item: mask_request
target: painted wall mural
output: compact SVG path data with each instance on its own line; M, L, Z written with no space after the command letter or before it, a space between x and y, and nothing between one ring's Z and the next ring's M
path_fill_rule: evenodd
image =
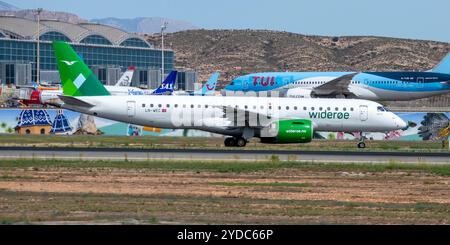
M433 140L441 140L448 137L450 130L450 122L449 124L450 113L434 113L412 112L395 113L409 123L410 127L406 130L400 130L387 133L371 133L366 135L367 138L378 140L401 140L410 141ZM211 137L218 136L213 134L196 130L178 130L162 129L138 126L94 117L96 129L104 135L118 136L122 135L135 136L149 135L156 136L170 136ZM52 124L61 126L65 122L61 122L62 114L67 121L70 131L66 134L73 134L79 129L80 121L80 113L67 110L60 111L55 109L50 109L46 111L53 123L56 118L57 122ZM18 124L20 115L23 110L11 109L0 110L0 133L15 133L14 129ZM323 138L328 139L354 139L360 136L358 132L350 134L346 133L332 133L322 132L318 134Z

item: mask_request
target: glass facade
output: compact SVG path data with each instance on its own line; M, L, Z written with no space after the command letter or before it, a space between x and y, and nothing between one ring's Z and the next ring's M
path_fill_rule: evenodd
M161 69L161 50L146 48L103 45L81 44L72 44L72 46L88 66L98 65L126 67L133 66L142 69ZM32 79L36 81L36 47L37 42L33 40L21 40L4 38L0 38L0 62L15 63L32 63ZM41 70L57 70L51 42L47 41L41 41L40 52ZM173 68L174 53L170 50L164 50L165 64L165 73L169 73Z
M15 82L15 69L14 64L6 64L5 67L5 74L6 84L14 84Z
M80 43L91 44L109 45L111 45L111 42L104 37L99 35L89 35L80 41Z
M51 31L53 32L48 32L40 36L40 40L43 41L51 41L56 40L68 42L71 42L71 40L65 35L59 32L55 32Z
M120 44L120 46L133 47L142 47L147 48L150 46L147 43L140 39L136 38L129 38Z

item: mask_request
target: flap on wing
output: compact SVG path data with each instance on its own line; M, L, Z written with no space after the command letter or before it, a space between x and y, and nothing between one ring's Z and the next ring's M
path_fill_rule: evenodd
M73 106L83 107L90 108L95 106L89 103L74 97L70 96L59 95L59 98L66 104L72 106Z
M352 73L339 77L328 82L313 89L316 94L329 94L337 92L340 93L345 92L349 92L348 87L354 76L355 76L359 73L354 72L356 73Z

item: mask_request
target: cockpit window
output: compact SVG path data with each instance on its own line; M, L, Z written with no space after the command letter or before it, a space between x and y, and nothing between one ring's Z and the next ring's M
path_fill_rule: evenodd
M378 106L380 107L377 107L377 111L380 112L384 112L385 110L382 106Z
M384 107L384 110L387 112L391 112L389 111L391 110L386 107Z
M234 85L234 81L232 81L229 85L233 86Z

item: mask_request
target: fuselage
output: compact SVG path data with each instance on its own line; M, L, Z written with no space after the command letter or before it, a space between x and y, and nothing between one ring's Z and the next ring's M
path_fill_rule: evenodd
M365 100L346 99L307 99L256 97L247 97L185 96L181 99L177 96L113 96L94 96L92 97L77 97L77 98L94 106L90 108L70 105L63 105L65 108L100 117L133 124L160 128L179 129L196 129L228 135L242 134L241 129L248 124L254 123L253 127L259 127L264 118L257 119L253 122L247 122L239 127L230 123L230 118L223 115L230 113L236 113L237 117L246 118L245 113L239 116L239 110L255 115L265 115L271 120L296 119L307 119L313 121L314 131L343 131L384 132L399 129L406 127L405 122L393 113L386 110L378 103Z
M450 75L441 73L429 72L363 72L355 75L348 85L348 90L353 94L355 98L373 100L409 100L418 99L443 94L450 92ZM272 73L260 73L252 74L236 78L225 89L229 91L242 91L247 92L252 91L256 92L289 89L291 97L307 97L309 91L326 83L337 78L354 73L352 72L274 72Z

